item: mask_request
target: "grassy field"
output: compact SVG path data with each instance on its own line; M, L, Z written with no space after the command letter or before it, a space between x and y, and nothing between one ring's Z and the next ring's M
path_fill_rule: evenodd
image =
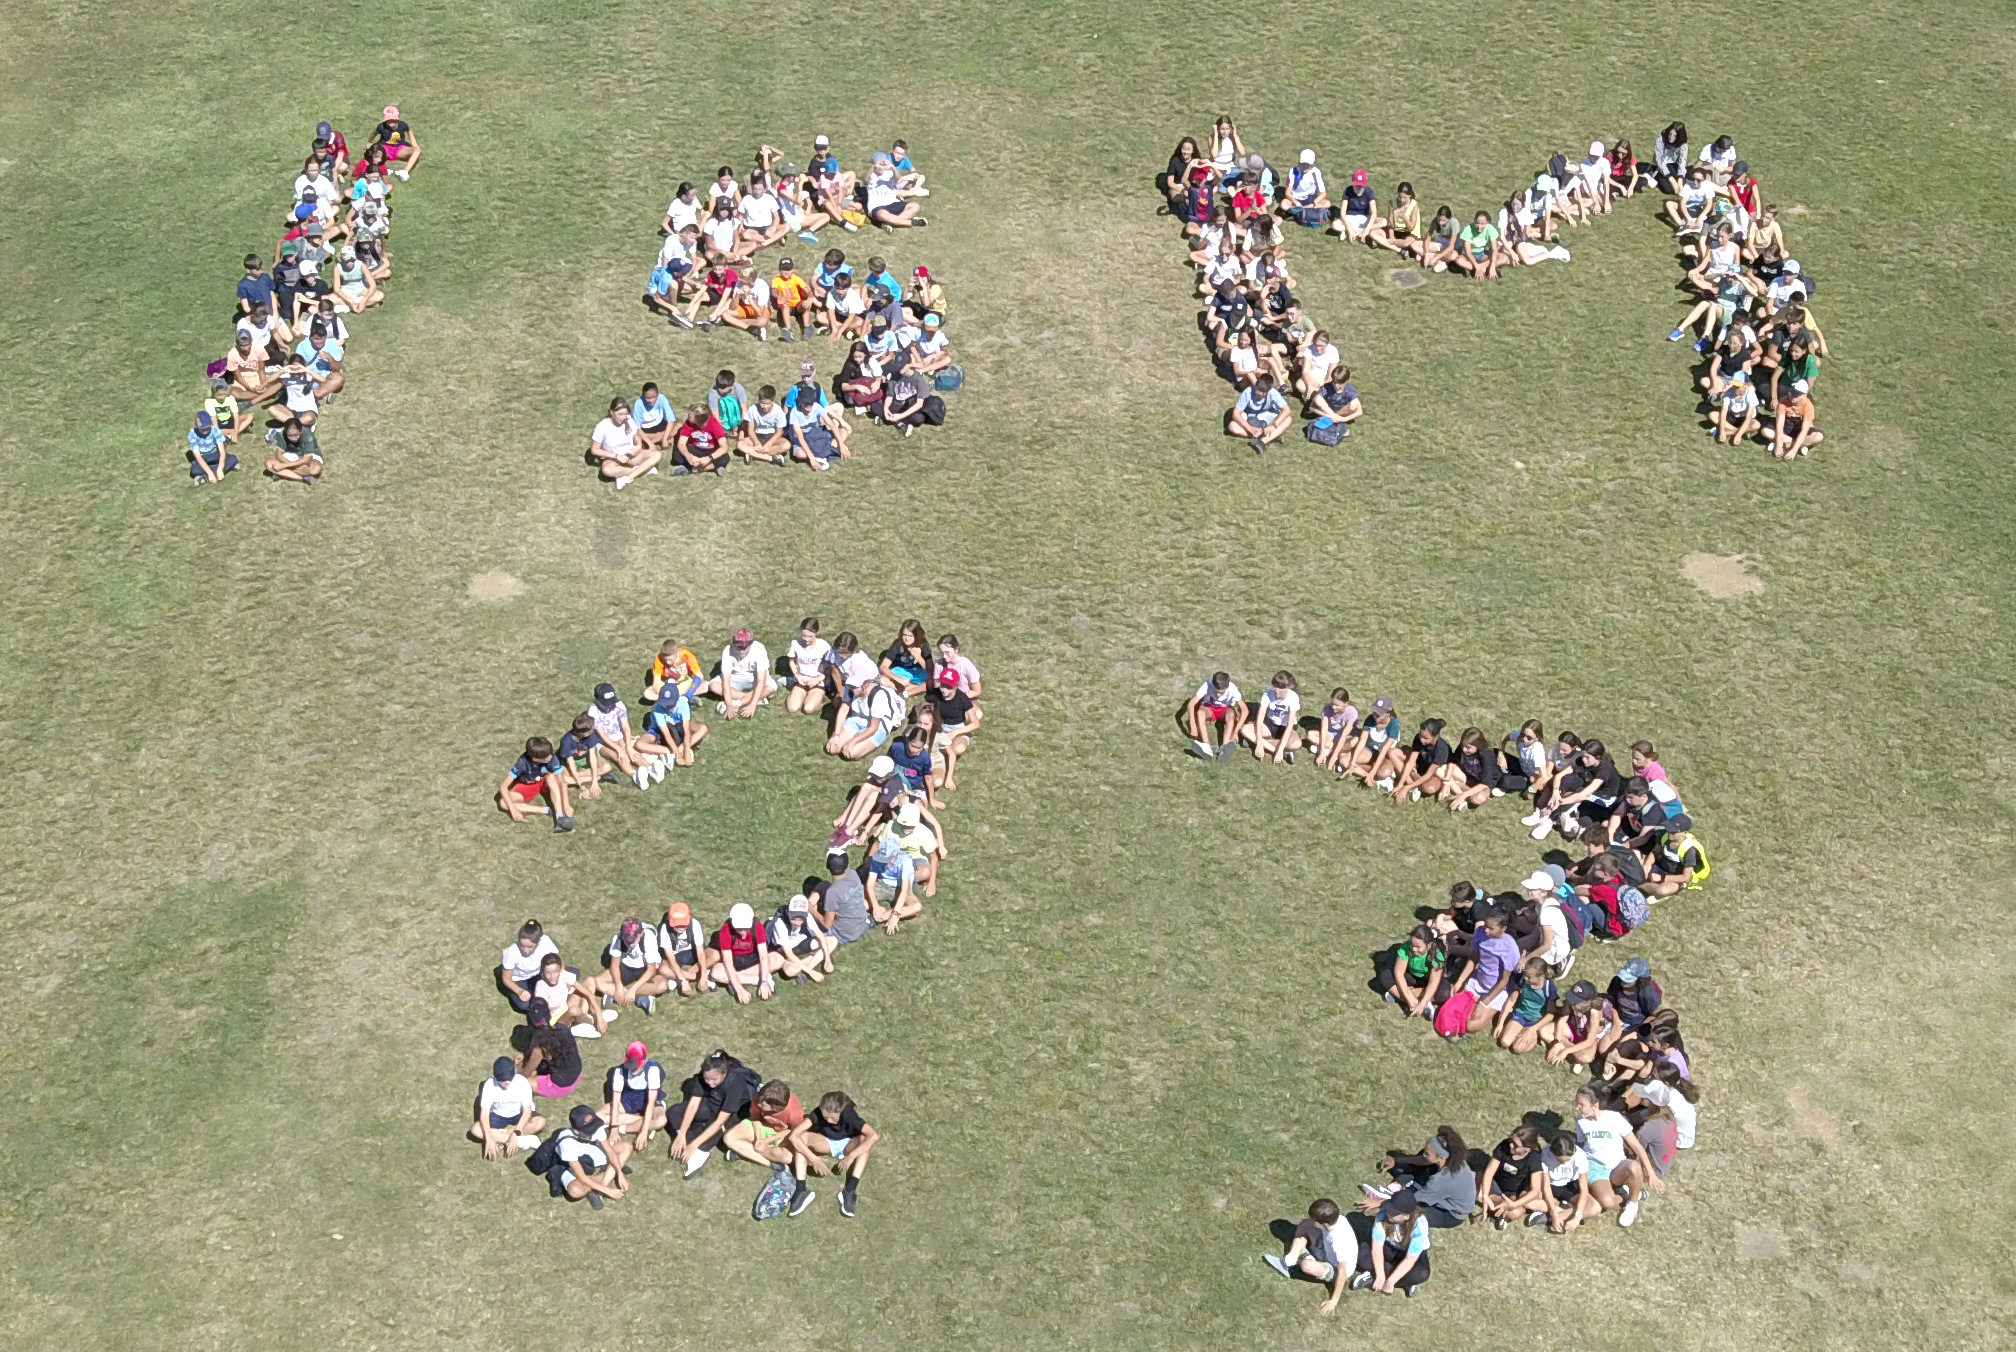
M23 1348L698 1346L751 1337L838 1347L1441 1347L1490 1335L1587 1347L1988 1347L2014 1339L2008 1075L2011 565L2013 29L1997 5L1575 6L1450 14L1417 6L776 6L750 14L626 4L111 5L0 0L0 730L12 744L4 970L19 1021L0 1060L0 1342ZM777 902L818 859L819 827L851 777L778 710L709 744L699 773L588 806L573 837L509 827L485 802L511 755L675 632L706 652L739 622L779 644L804 612L883 642L906 613L960 633L988 676L990 723L949 814L956 859L927 920L850 958L830 988L747 1011L716 1001L638 1021L668 1063L723 1044L805 1092L844 1084L889 1138L850 1224L824 1198L798 1222L750 1225L751 1174L642 1167L630 1201L594 1216L461 1142L468 1101L510 1027L487 967L528 913L583 957L628 910ZM1507 803L1471 819L1388 808L1307 772L1186 761L1169 713L1216 664L1254 688L1276 667L1495 731L1528 714L1611 740L1655 739L1717 864L1706 894L1659 908L1642 951L1683 1013L1704 1092L1702 1141L1634 1231L1452 1236L1420 1301L1353 1298L1330 1320L1259 1265L1268 1227L1447 1120L1487 1147L1526 1108L1566 1106L1573 1081L1472 1045L1442 1047L1364 993L1365 956L1459 874L1506 886L1533 858ZM1828 443L1796 467L1711 447L1691 416L1670 240L1642 202L1570 240L1576 255L1486 288L1389 285L1386 256L1295 240L1310 308L1342 343L1372 412L1338 453L1297 444L1262 464L1217 433L1226 393L1203 359L1176 245L1149 176L1222 107L1278 162L1303 145L1467 211L1592 135L1729 131L1781 205L1835 351L1818 392ZM921 238L874 242L942 271L968 385L941 436L901 443L872 431L844 471L596 487L579 459L599 407L653 377L683 402L721 365L776 380L798 354L649 323L636 305L671 186L826 130L849 156L906 135L936 188ZM399 196L391 302L358 323L322 486L186 488L179 447L246 248L259 248L318 116L361 139L386 100L415 123L428 161ZM1681 575L1690 553L1744 556L1762 592L1713 600ZM474 600L471 577L498 571L523 583L514 600Z

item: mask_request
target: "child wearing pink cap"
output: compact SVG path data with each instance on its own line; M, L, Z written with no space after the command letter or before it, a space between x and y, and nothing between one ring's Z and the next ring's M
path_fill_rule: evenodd
M366 159L370 159L370 149L374 146L381 148L386 160L396 163L392 171L399 180L407 180L421 155L421 148L408 123L401 116L397 105L387 105L383 110L383 118L376 128L366 150Z

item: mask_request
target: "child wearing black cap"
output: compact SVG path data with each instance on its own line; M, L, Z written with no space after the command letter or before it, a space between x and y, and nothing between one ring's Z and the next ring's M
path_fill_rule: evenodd
M600 1117L587 1104L578 1104L571 1110L568 1128L562 1131L556 1143L556 1161L548 1175L556 1194L571 1200L587 1199L594 1210L602 1210L605 1198L620 1199L627 1193L626 1168L632 1149L624 1137L611 1133Z
M539 1143L538 1133L546 1127L545 1119L536 1112L531 1081L520 1073L514 1058L500 1055L494 1063L491 1076L480 1087L474 1122L468 1132L469 1138L481 1144L485 1160L511 1157L518 1150L536 1148Z

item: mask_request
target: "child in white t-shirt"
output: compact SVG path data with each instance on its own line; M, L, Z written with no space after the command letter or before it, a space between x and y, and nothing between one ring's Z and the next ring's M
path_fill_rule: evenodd
M820 621L815 617L806 617L801 623L800 631L786 649L791 683L787 696L786 709L793 713L818 714L826 699L826 670L834 651L832 645L820 637Z
M1292 673L1285 670L1276 673L1258 701L1258 718L1242 731L1242 739L1251 744L1255 758L1280 763L1294 763L1295 753L1302 743L1302 734L1298 724L1301 702L1296 681Z
M494 1062L492 1075L481 1085L474 1121L468 1133L469 1138L481 1144L485 1160L508 1158L521 1149L535 1149L546 1123L536 1110L531 1081L519 1072L512 1056L500 1056Z

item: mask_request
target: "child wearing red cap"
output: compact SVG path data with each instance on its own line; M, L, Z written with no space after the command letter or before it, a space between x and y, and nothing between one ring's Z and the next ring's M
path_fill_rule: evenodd
M624 1060L609 1072L602 1116L613 1134L634 1134L636 1149L647 1146L653 1132L667 1127L667 1114L663 1067L649 1056L647 1046L641 1041L631 1041L626 1048Z

